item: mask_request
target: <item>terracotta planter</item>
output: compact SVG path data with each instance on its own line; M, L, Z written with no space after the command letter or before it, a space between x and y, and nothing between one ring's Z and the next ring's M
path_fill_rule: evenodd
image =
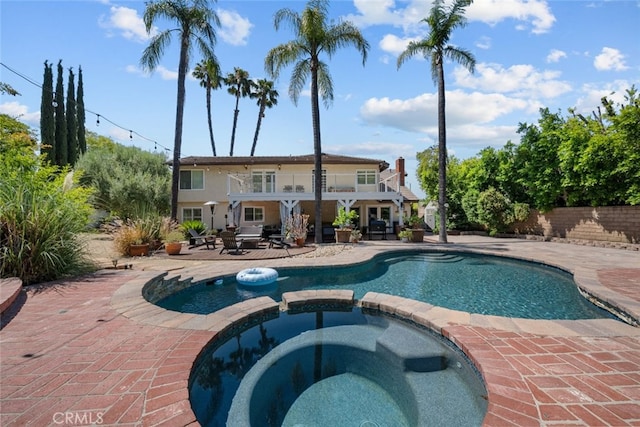
M350 238L351 234L351 230L349 229L336 229L335 232L335 237L336 243L349 243Z
M424 241L424 237L425 231L424 229L411 229L412 235L411 241L414 242L422 242Z
M138 256L147 256L149 255L149 251L150 245L148 244L131 244L129 247L129 256L133 257Z
M177 255L181 252L182 244L181 242L172 242L168 243L165 243L165 250L168 255Z
M305 239L303 238L296 238L295 241L297 246L302 247L305 245Z

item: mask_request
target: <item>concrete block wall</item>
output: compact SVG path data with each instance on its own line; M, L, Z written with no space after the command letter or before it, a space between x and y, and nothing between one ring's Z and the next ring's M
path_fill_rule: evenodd
M532 211L527 221L523 223L514 224L514 232L522 234L530 234L571 239L601 241L639 244L640 240L640 206L611 206L607 207L579 207L557 208L549 212L543 213Z

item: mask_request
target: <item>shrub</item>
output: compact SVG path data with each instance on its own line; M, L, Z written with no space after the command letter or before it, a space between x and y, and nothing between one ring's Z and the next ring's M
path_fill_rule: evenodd
M59 279L84 273L94 268L84 252L84 246L78 238L78 234L86 229L91 211L88 201L89 192L79 187L64 189L65 174L57 173L57 167L43 167L36 171L14 173L0 172L0 277L18 277L26 285Z
M207 227L205 223L199 220L189 220L183 222L180 226L181 231L183 232L186 239L188 239L192 237L189 231L191 229L195 230L198 234L202 234L207 231Z

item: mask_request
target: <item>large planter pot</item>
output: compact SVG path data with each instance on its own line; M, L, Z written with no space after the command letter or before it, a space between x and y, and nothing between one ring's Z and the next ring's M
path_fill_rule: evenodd
M150 245L148 244L131 244L129 247L129 256L133 257L138 256L148 256L149 254L149 249Z
M425 229L411 229L412 235L412 239L411 237L412 242L423 242L424 240Z
M181 242L172 242L168 243L165 243L165 250L168 255L177 255L181 252L182 244Z
M305 245L305 238L296 238L295 241L297 246L302 247Z
M350 235L351 237L351 230L347 229L336 229L335 232L335 237L336 243L349 243Z

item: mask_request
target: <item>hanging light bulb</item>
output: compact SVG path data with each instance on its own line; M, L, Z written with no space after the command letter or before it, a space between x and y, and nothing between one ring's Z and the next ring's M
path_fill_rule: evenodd
M96 126L99 126L100 124L100 116L98 113L97 116Z
M131 142L133 138L132 134L132 130L129 130L130 134L131 135L129 135Z

